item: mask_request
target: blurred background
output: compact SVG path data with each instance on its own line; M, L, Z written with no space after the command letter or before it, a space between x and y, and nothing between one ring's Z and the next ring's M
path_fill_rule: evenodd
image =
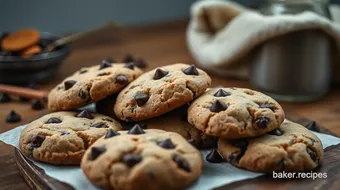
M189 13L190 5L197 0L145 0L141 1L137 0L102 0L98 1L88 0L75 0L71 1L67 0L49 1L38 0L34 1L12 0L1 2L0 11L0 31L12 31L26 27L33 27L41 30L59 33L63 33L82 30L98 24L108 20L114 20L122 23L125 25L135 25L150 24L159 22L189 18ZM237 2L252 7L256 7L266 0L234 0ZM331 3L340 3L340 0L332 0Z

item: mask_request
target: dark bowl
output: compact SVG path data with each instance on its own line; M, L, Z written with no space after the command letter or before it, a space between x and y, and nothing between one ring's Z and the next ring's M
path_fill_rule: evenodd
M0 83L13 84L20 84L22 85L32 83L41 83L45 82L53 76L56 72L61 63L69 54L71 50L71 44L66 45L62 46L51 52L38 54L27 58L18 56L0 56ZM61 37L60 36L45 32L40 32L41 39L57 39Z

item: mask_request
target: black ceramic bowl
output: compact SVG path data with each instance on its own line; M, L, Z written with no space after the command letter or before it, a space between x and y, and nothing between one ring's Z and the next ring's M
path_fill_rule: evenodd
M27 58L13 55L13 56L0 56L0 83L11 84L20 84L22 85L32 83L41 83L45 82L54 75L61 63L69 54L71 49L71 44L66 45L62 46L51 52L38 54ZM40 32L41 39L47 41L53 39L57 39L61 37L50 33L44 32Z

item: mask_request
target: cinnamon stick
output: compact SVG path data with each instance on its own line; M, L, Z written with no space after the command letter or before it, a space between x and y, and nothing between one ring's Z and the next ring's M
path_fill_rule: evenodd
M0 93L8 93L6 94L22 97L32 99L41 99L46 101L47 99L48 93L44 91L40 90L36 90L28 88L14 86L10 85L0 84Z

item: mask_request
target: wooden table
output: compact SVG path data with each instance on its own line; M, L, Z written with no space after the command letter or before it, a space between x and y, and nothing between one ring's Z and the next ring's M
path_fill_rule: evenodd
M81 67L99 64L101 60L110 57L120 61L128 52L137 57L144 58L148 64L147 70L163 65L179 62L193 64L194 62L187 49L185 39L186 21L176 21L157 25L129 28L125 28L117 30L108 30L73 44L73 49L71 54L65 61L52 80L48 81L44 84L41 84L41 88L45 90L49 90L66 77L76 71ZM340 136L340 89L332 89L330 93L325 97L317 102L300 104L285 103L281 103L289 118L293 117L303 122L303 118L314 120L319 124L334 134ZM22 103L18 101L10 103L0 104L0 134L17 126L28 122L46 113L48 110L36 111L32 110L29 103ZM20 175L14 160L14 148L0 142L0 185L1 189L9 189L13 190L20 189L28 189L28 187ZM249 87L249 82L212 76L213 86L221 85L226 86ZM19 113L24 118L21 122L13 124L9 124L5 122L5 118L8 112L13 109Z

